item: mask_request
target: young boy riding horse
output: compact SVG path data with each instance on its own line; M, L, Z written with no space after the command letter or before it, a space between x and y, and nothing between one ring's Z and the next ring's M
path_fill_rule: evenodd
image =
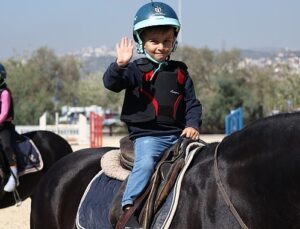
M128 210L133 206L136 199L143 191L147 185L157 163L162 156L165 150L175 143L181 135L194 140L198 140L200 136L199 129L200 131L202 108L201 103L197 100L192 80L189 75L187 67L183 62L170 60L171 53L176 49L177 43L177 38L180 28L180 23L175 12L169 5L159 2L151 2L141 7L137 12L134 19L133 33L133 37L137 45L137 52L146 56L142 58L130 62L133 56L133 41L127 37L123 37L120 42L116 45L117 57L116 61L110 65L104 74L103 79L105 87L114 92L119 92L124 89L126 90L121 116L121 120L127 124L130 139L134 141L134 149L135 157L134 166L128 180L121 204L124 211Z

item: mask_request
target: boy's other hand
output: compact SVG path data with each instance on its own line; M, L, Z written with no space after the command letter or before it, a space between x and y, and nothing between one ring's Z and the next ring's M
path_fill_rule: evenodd
M195 129L191 127L186 127L183 131L181 135L182 136L186 136L184 137L189 138L193 140L199 140L200 138L200 133Z
M127 65L131 59L133 55L133 41L127 37L123 37L120 42L121 43L116 44L117 59L116 61L118 65L118 66L123 67Z

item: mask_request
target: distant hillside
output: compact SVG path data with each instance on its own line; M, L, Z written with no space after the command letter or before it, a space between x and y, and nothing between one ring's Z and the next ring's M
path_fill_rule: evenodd
M241 52L241 57L244 58L258 59L261 58L273 58L275 56L275 52L271 51L264 51L250 50L246 49L244 50L240 50Z
M111 62L115 61L115 51L113 48L101 47L99 48L86 48L69 55L73 55L80 59L83 64L83 70L87 73L104 72ZM273 59L280 53L283 58L287 57L294 56L300 57L300 51L293 51L284 49L272 48L274 49L268 48L270 49L264 49L255 50L249 49L244 49L240 50L241 54L241 58L260 59L260 58ZM135 55L134 58L139 57Z
M97 57L93 56L86 58L83 59L83 68L84 72L88 73L103 72L104 72L109 65L116 59L115 56L107 55L108 56L103 56Z
M241 57L244 58L258 59L263 58L267 58L272 59L277 56L280 53L285 56L287 57L291 56L295 56L300 57L300 51L296 51L281 49L257 50L243 49L245 50L240 50L241 52Z

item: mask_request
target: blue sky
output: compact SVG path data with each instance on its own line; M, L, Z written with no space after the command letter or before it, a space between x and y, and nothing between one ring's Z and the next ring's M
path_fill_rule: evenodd
M1 0L0 27L0 59L5 59L17 54L21 54L32 51L42 46L46 46L54 50L58 53L64 53L77 50L86 47L96 47L103 46L114 47L121 37L132 35L132 24L135 13L143 4L150 2L149 0L23 0ZM242 48L287 48L300 50L300 0L253 0L249 1L241 0L181 0L182 6L182 35L182 44L198 47L206 46L212 49L229 49L233 47ZM162 1L173 7L178 14L178 0Z

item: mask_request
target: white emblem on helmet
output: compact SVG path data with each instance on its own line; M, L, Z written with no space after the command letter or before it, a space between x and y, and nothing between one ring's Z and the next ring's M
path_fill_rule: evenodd
M157 13L161 13L162 10L161 7L155 7L155 12Z

